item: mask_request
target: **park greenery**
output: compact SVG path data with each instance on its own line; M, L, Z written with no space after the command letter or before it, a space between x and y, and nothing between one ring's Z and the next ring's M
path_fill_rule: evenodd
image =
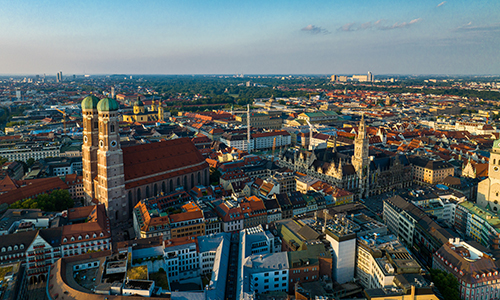
M74 201L67 190L55 190L48 194L42 194L35 198L31 198L24 200L18 201L10 205L10 209L39 209L50 212L53 211L62 211L67 209L73 207Z
M163 268L160 268L158 272L150 273L149 276L150 280L152 280L155 282L155 286L158 286L165 290L170 290L168 282L168 280L166 272Z
M439 291L444 298L444 300L460 300L459 288L459 284L457 278L450 273L436 269L430 269L432 280Z

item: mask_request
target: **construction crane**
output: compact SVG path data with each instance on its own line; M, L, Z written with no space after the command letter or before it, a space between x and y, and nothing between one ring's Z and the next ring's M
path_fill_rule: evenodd
M54 109L62 113L63 115L63 123L64 129L63 131L65 135L66 133L66 112L57 108Z

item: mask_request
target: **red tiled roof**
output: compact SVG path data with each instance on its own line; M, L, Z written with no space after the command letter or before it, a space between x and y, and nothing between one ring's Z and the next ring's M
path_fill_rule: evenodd
M0 193L6 192L12 190L14 190L18 188L18 186L7 174L4 179L0 180Z
M62 244L69 244L74 243L85 242L91 240L96 240L103 239L111 237L109 220L106 215L105 206L102 204L95 206L90 206L91 209L89 213L87 218L88 222L68 225L63 226L62 233L62 238L63 238ZM86 208L82 208L81 215L88 211ZM86 235L90 235L88 239L84 239ZM80 241L77 236L81 236L82 238ZM71 237L74 237L74 241L71 241ZM96 237L93 237L95 233ZM63 240L66 238L66 241Z
M0 136L0 142L5 141L9 141L20 140L22 136L20 135L15 135L9 136L10 135L6 136Z
M127 188L161 180L205 169L208 165L204 158L189 138L179 138L181 139L168 140L149 144L145 144L123 148L123 158L125 179ZM165 173L167 171L171 172Z
M194 210L192 211L191 211L169 215L170 223L174 223L181 222L189 220L199 219L203 218L203 214L201 210Z
M10 205L17 201L29 198L38 196L40 194L47 193L57 189L68 189L68 186L58 177L53 177L49 178L37 179L25 181L19 181L26 185L10 191L0 196L0 203L6 203Z

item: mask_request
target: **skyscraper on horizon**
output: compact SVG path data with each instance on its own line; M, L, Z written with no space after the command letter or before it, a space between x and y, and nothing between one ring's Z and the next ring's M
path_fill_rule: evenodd
M62 71L61 71L57 73L57 82L62 82L63 80L63 78Z
M372 73L373 72L368 71L367 80L367 81L372 82L374 81L374 77Z

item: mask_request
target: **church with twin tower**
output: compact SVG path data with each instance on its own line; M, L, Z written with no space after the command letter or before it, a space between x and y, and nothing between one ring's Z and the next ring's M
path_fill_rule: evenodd
M130 221L133 207L141 200L152 197L157 197L181 188L187 191L198 185L207 185L209 181L209 167L205 160L190 139L184 138L126 147L122 149L120 145L118 103L115 99L108 98L100 99L92 95L85 98L81 103L83 118L83 136L82 155L84 191L86 206L95 203L105 204L109 219L113 225Z

